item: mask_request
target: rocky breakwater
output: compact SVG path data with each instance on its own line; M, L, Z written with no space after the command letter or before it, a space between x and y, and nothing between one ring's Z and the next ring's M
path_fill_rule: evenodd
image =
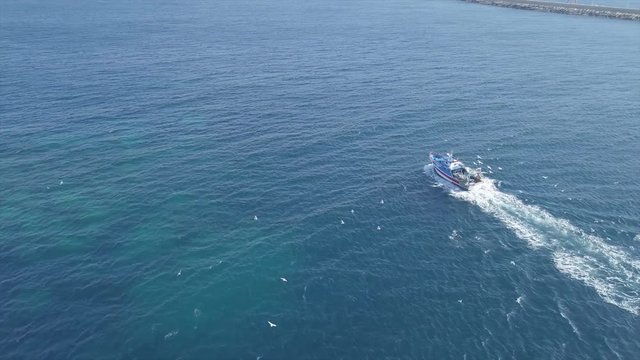
M640 21L640 9L630 9L600 6L549 2L545 1L509 0L462 0L467 2L521 9L577 15L597 16L621 19Z

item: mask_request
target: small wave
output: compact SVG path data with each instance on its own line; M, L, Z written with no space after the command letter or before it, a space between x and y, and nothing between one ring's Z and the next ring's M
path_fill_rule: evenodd
M602 299L608 302L637 315L640 315L640 262L622 248L608 244L605 240L595 235L584 232L564 219L557 218L538 206L526 204L515 196L501 192L490 178L485 178L483 182L475 185L468 191L451 191L451 195L479 206L484 212L493 215L533 248L545 248L551 251L556 268L563 273L595 289Z
M560 314L568 323L572 329L572 330L578 337L578 338L582 339L581 334L575 324L572 320L567 314L567 310L562 304L558 303L559 311L560 309Z

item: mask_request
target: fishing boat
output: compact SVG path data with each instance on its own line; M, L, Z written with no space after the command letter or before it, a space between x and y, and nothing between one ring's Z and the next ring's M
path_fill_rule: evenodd
M458 159L454 158L452 154L448 153L443 154L430 152L429 157L430 161L436 174L445 180L465 190L469 190L470 186L481 181L482 177L481 169L472 169L466 166Z

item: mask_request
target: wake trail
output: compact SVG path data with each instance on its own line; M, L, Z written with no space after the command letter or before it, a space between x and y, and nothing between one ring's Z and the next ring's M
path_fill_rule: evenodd
M594 288L602 299L634 314L640 315L640 262L622 248L609 244L600 237L586 233L563 218L557 218L538 206L526 204L515 196L500 191L495 185L493 179L483 178L483 182L476 184L468 191L450 191L451 196L476 205L483 211L495 217L533 248L544 248L550 250L555 267L561 272ZM427 174L429 169L425 168Z

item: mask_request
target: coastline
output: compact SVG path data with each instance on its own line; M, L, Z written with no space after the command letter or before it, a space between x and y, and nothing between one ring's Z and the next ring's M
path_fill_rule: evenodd
M611 7L562 3L558 3L543 1L519 0L462 0L467 2L474 3L520 9L559 13L573 15L594 16L628 20L640 21L640 9L631 9Z

